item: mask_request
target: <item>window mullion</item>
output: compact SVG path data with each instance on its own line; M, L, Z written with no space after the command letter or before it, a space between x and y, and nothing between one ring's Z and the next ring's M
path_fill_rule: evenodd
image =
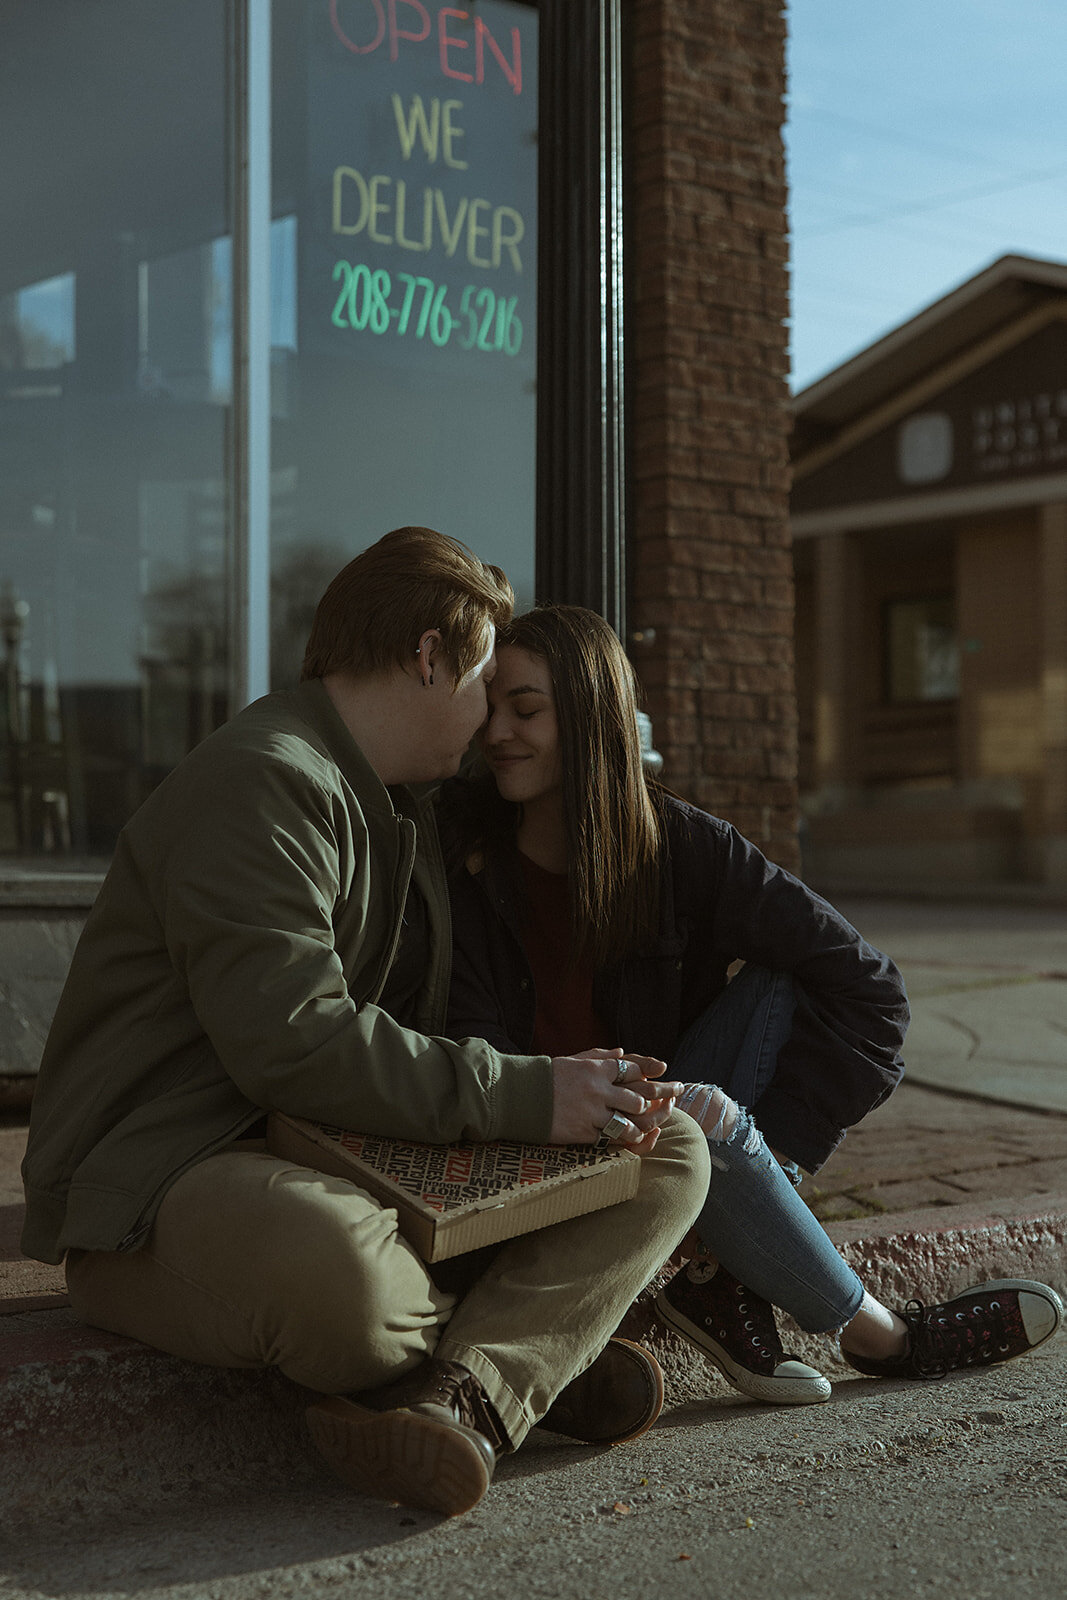
M234 0L234 273L233 530L232 607L234 633L233 710L266 693L269 687L270 531L270 442L271 420L270 371L271 73L271 8L268 0Z

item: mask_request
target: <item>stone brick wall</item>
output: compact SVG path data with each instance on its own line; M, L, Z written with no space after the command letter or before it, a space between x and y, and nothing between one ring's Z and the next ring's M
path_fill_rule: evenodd
M633 296L627 328L633 453L631 628L640 635L632 647L670 788L734 823L777 861L796 867L796 716L793 669L793 592L788 520L788 385L786 194L782 140L785 22L779 0L632 0L633 82L629 129L632 187L627 249Z

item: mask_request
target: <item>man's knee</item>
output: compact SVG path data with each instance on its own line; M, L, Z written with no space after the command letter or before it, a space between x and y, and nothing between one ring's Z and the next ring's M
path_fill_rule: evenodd
M662 1171L670 1189L671 1203L680 1211L691 1211L694 1219L706 1199L710 1175L710 1163L707 1140L691 1117L676 1112L663 1127L651 1159Z
M379 1207L354 1190L349 1204L343 1186L328 1180L306 1219L314 1225L301 1228L298 1246L290 1233L289 1248L271 1271L270 1326L263 1325L264 1359L304 1384L324 1392L341 1392L374 1386L401 1376L434 1348L455 1301L437 1289L415 1251L398 1232L395 1212Z
M398 1233L396 1216L349 1183L277 1160L265 1153L229 1152L205 1161L178 1180L162 1203L139 1271L151 1292L124 1295L132 1304L130 1332L174 1353L224 1366L275 1366L305 1386L328 1393L373 1386L403 1373L433 1349L454 1302L435 1288L423 1264ZM151 1325L136 1306L154 1305Z

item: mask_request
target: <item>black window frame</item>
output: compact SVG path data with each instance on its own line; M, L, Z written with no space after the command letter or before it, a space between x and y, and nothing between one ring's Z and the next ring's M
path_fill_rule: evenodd
M541 0L539 180L537 523L536 589L539 599L586 605L599 612L626 638L626 448L624 316L624 25L620 0Z

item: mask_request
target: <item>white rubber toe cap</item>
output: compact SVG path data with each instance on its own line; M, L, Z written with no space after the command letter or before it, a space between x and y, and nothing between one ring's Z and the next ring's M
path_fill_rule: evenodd
M1062 1303L1052 1290L1042 1288L1041 1294L1023 1290L1019 1296L1019 1307L1027 1337L1032 1347L1036 1347L1051 1337L1062 1324L1064 1311Z
M1065 1312L1061 1298L1053 1288L1038 1280L1014 1279L989 1280L965 1291L963 1298L973 1293L994 1293L998 1291L1015 1291L1018 1296L1019 1311L1030 1347L1035 1348L1050 1339L1063 1324Z

